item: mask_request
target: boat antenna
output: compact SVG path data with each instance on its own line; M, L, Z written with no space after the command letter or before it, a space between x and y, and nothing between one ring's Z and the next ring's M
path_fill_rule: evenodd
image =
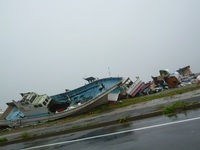
M108 67L109 76L111 77L110 67Z

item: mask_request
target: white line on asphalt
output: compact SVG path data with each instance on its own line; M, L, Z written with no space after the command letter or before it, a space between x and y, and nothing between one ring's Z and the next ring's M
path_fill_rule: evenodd
M70 143L83 141L87 140L91 140L92 139L104 137L114 135L126 133L131 132L143 130L148 129L159 127L170 125L186 122L197 120L199 120L200 118L200 117L195 117L197 118L194 118L183 120L172 122L166 123L155 125L144 127L133 129L128 130L124 131L123 131L112 133L100 135L95 136L91 137L84 138L80 139L78 139L67 141L55 143L43 145L31 147L23 149L21 150L30 150L34 149L47 147L52 146L66 144Z

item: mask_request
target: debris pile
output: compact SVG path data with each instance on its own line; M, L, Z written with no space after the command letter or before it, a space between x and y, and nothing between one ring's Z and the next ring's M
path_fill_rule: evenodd
M184 86L194 84L200 84L200 74L198 73L192 73L192 72L189 65L183 68L180 68L177 70L173 72L170 72L169 69L167 69L159 70L159 75L157 76L151 76L153 80L148 83L145 83L149 85L149 87L145 89L141 92L140 91L140 95L143 94L141 95L156 93L166 89L173 88L183 87Z
M200 82L200 75L198 75L196 79L196 84L198 84L199 86Z

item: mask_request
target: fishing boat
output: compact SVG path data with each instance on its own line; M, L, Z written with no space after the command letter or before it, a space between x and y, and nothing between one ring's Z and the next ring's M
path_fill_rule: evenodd
M143 87L143 83L141 79L138 77L137 76L135 81L133 81L128 77L129 78L125 78L122 83L121 86L120 86L116 88L108 94L108 103L111 104L123 99L130 98L134 97L141 89Z
M123 84L124 78L120 77L110 77L101 79L97 79L93 77L85 78L89 83L85 85L73 90L67 90L62 93L50 96L46 95L47 94L41 95L36 94L38 93L31 92L25 93L21 93L22 99L18 101L14 101L7 103L8 107L5 111L0 118L0 125L8 122L14 124L22 124L24 125L33 124L36 122L44 121L55 120L69 116L80 114L88 111L100 105L108 103L108 94L118 88Z

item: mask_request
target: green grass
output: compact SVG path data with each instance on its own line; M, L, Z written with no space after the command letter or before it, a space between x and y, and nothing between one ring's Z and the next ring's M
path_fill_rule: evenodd
M6 138L0 138L0 143L7 142L9 140Z
M166 106L162 111L164 112L162 113L166 115L170 114L174 114L176 112L176 108L173 106Z
M21 134L21 137L24 139L31 137L32 137L32 134L25 132Z
M128 121L129 116L124 116L126 117L120 118L118 120L119 123L124 123Z
M184 102L174 102L172 105L168 106L161 106L156 109L157 110L161 110L165 116L166 115L174 114L179 110L186 110L188 105L193 104L194 103Z
M185 108L191 103L187 102L175 102L175 104L174 102L172 106L176 108L178 107L182 107L183 109L187 109Z

